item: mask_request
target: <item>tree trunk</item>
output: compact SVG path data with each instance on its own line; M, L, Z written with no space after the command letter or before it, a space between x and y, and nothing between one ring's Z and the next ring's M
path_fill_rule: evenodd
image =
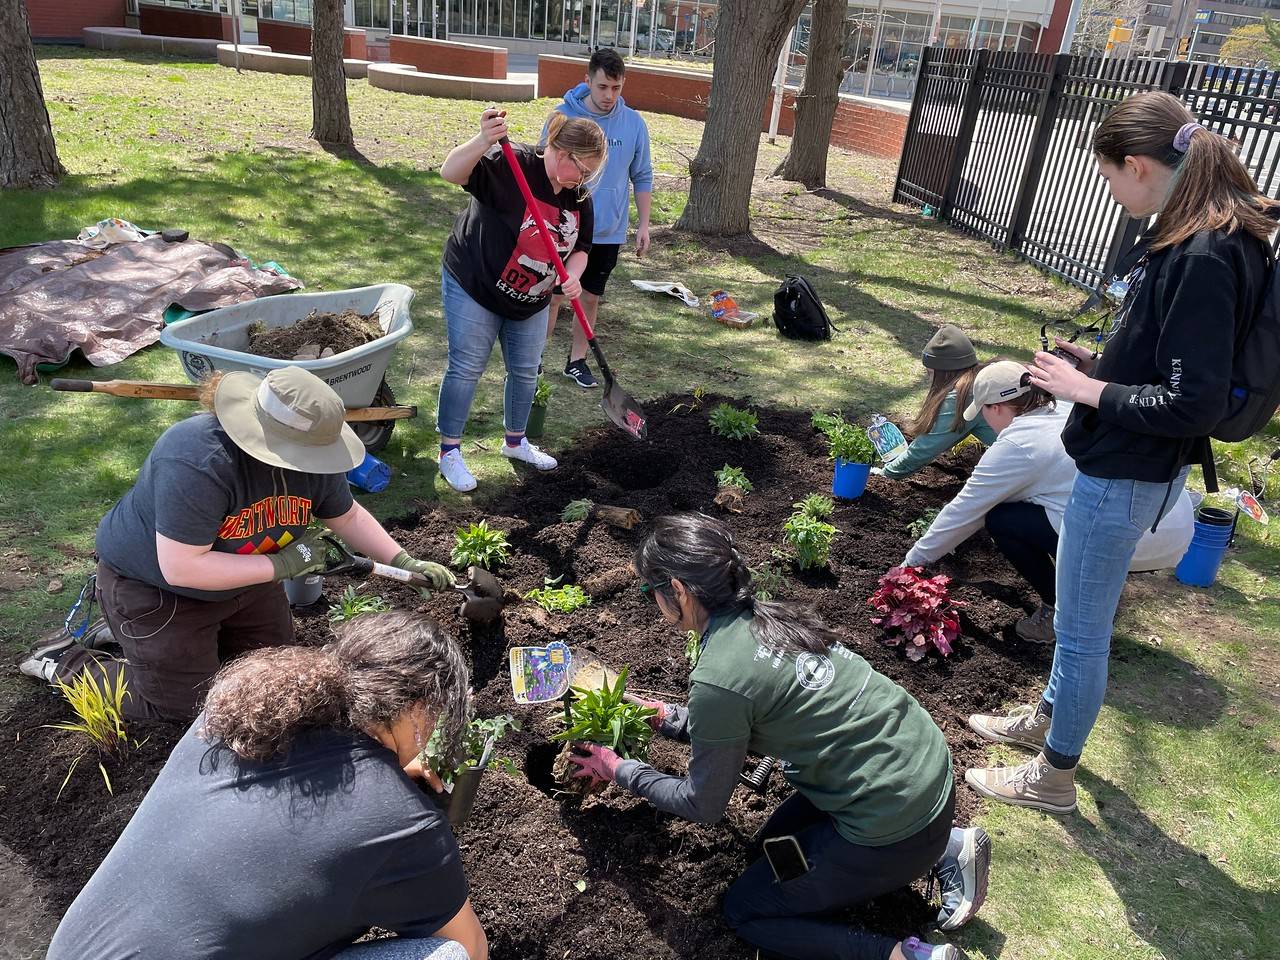
M312 79L313 123L311 137L321 143L350 147L354 145L343 64L343 0L314 0L312 23Z
M25 0L0 0L0 188L52 187L66 173L58 158L32 44Z
M704 234L734 236L750 231L749 204L760 139L762 117L781 45L807 0L721 0L717 22L715 62L705 126L699 150L690 166L691 182L689 199L675 229Z
M804 82L797 106L794 132L789 152L775 172L784 179L799 182L811 189L825 187L828 153L834 117L839 101L839 88L843 75L841 59L846 33L847 0L815 0Z

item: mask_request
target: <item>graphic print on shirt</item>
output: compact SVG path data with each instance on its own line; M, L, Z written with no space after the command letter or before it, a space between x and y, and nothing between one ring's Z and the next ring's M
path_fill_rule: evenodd
M512 299L524 302L534 302L547 297L558 281L554 266L547 258L544 245L533 216L526 205L515 248L497 283L498 289ZM579 232L579 213L562 209L535 198L544 221L547 225L562 259L568 256L576 244Z
M215 541L224 541L245 540L243 544L230 546L231 551L241 555L272 554L285 547L295 538L288 528L272 536L272 531L286 527L307 527L311 517L312 499L303 497L282 495L266 497L236 513L227 515L218 531Z

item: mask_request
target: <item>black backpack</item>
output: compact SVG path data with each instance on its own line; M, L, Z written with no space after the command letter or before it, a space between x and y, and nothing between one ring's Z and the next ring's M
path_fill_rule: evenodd
M830 321L820 300L809 282L803 277L788 275L774 294L774 322L781 335L792 339L813 340L825 340L830 338L832 330L838 329Z
M1268 246L1267 254L1270 270L1258 312L1235 343L1227 414L1211 432L1212 438L1226 442L1240 442L1262 431L1280 408L1280 285L1280 272Z

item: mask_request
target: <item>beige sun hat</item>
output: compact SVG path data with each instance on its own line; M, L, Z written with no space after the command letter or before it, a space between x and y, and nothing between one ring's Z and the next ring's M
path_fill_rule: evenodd
M241 450L258 460L270 465L312 474L342 474L363 462L366 448L345 421L345 409L342 400L330 386L308 371L292 366L273 370L263 379L249 372L235 371L224 374L215 391L214 409L221 426Z
M993 405L1006 402L1029 393L1032 389L1029 369L1021 363L1008 360L991 362L979 372L975 378L970 402L962 414L966 421L974 421L984 405Z

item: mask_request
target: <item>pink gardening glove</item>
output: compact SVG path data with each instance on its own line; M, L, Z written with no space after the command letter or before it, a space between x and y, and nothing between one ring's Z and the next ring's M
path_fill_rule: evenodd
M655 711L648 719L650 726L656 731L661 727L667 712L667 705L661 701L646 699L626 692L624 700Z
M579 768L573 775L577 777L590 777L592 787L599 783L609 783L614 781L616 772L621 759L613 750L597 744L583 743L574 743L575 752L571 752L568 759ZM580 755L580 751L586 751L586 755Z

